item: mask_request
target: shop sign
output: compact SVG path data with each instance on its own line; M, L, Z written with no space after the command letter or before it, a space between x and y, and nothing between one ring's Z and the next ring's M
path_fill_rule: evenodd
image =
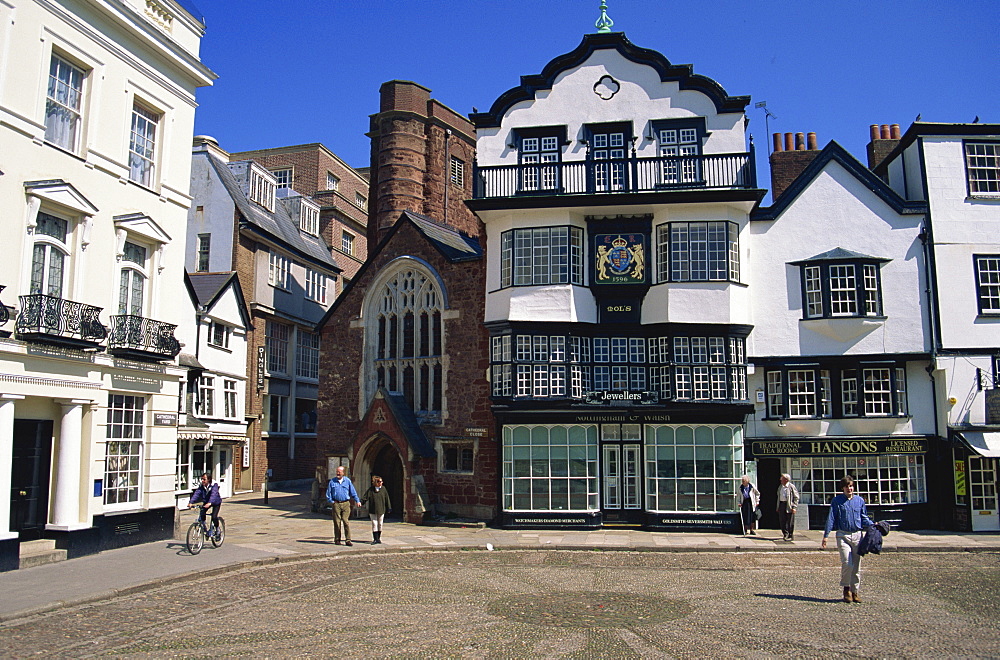
M154 413L153 420L154 426L177 426L177 414L173 413Z
M598 390L598 391L587 391L585 402L592 405L606 405L639 404L646 405L658 403L658 396L656 392L633 390Z
M955 493L957 497L965 497L967 494L966 482L965 465L965 460L955 460L954 465Z
M256 381L257 391L264 389L265 369L266 364L265 351L265 346L257 346L257 358Z
M929 447L926 439L873 439L778 440L756 441L751 442L751 454L756 457L779 456L863 455L872 454L914 454L925 453Z
M1000 389L990 389L985 391L986 399L986 424L1000 424Z
M466 427L465 430L466 435L473 437L485 437L489 430L485 427Z

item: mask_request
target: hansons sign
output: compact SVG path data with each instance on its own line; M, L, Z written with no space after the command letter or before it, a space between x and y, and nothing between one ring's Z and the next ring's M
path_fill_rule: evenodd
M899 454L909 454L926 453L929 444L925 438L891 438L887 439L865 438L856 438L834 439L826 439L792 440L772 440L751 442L751 452L754 457L761 458L771 456L802 456L847 455Z

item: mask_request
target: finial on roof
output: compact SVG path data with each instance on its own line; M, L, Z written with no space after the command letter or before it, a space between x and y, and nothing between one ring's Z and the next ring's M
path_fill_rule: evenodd
M607 15L607 5L606 0L602 0L600 5L601 15L595 24L598 33L609 33L614 24L613 20Z

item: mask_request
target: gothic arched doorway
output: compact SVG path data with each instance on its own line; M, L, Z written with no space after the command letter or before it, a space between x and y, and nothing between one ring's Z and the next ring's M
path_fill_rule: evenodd
M403 518L403 492L405 485L403 467L398 451L391 443L386 443L373 452L369 465L369 480L371 475L380 475L389 493L392 509L391 519ZM370 481L365 484L364 491L370 485Z

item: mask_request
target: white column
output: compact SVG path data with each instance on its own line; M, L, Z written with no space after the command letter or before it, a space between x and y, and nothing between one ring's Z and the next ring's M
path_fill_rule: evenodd
M13 434L15 402L24 398L20 395L0 394L0 541L18 537L18 533L10 531L10 501L13 445Z
M90 527L90 521L81 521L81 491L82 475L85 471L82 461L83 421L84 406L93 403L89 400L75 399L55 399L62 407L62 416L60 426L58 454L55 464L54 479L54 494L51 516L52 523L45 527L50 530L69 531Z

